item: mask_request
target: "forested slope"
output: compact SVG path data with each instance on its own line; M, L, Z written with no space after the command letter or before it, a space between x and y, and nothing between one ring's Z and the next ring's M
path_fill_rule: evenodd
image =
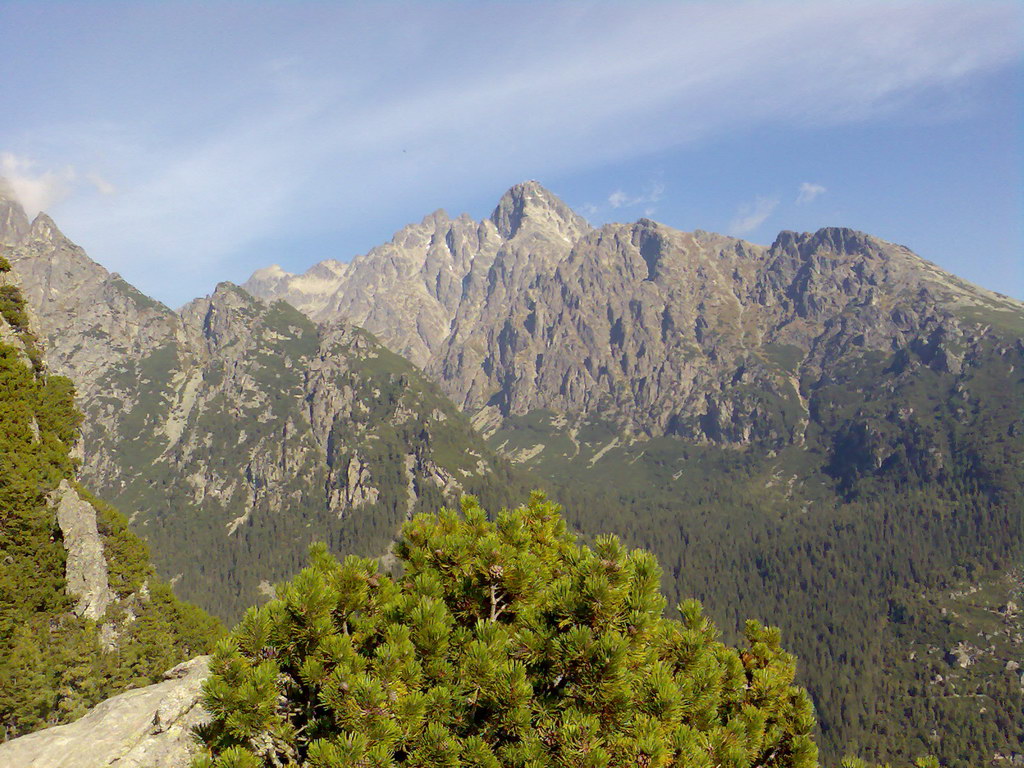
M75 448L81 418L74 405L71 381L45 372L20 292L8 279L9 264L0 258L0 739L5 740L45 726L73 720L99 701L121 690L155 681L166 668L209 649L221 630L218 623L200 610L178 601L166 583L156 579L145 544L129 530L124 516L73 485L76 468ZM83 527L99 533L96 542L81 536Z
M297 277L274 268L256 272L245 286L264 297L284 297L320 320L355 316L394 348L410 352L488 437L490 444L529 471L566 506L568 519L583 533L615 531L631 543L653 549L666 567L665 587L672 598L700 596L726 632L735 635L747 615L780 624L797 656L820 715L823 753L833 761L847 748L882 758L936 751L952 766L971 766L1020 751L1024 722L1018 682L1007 671L994 672L981 699L920 681L921 671L898 660L905 629L890 614L890 601L910 595L912 604L969 580L998 579L1021 562L1024 518L1024 305L945 272L900 245L837 226L810 233L782 232L769 247L703 231L683 232L647 219L592 228L535 181L509 189L487 221L433 214L347 265L326 262Z
M1014 661L1024 648L1012 616L998 615L1012 599L1011 579L1024 561L1024 447L1020 438L1024 405L1022 348L992 335L978 345L967 374L936 370L917 351L903 352L850 367L848 379L829 382L811 396L811 405L830 421L830 431L809 432L808 445L771 452L710 446L684 446L671 437L614 446L591 464L590 460L616 436L609 426L593 422L576 434L580 454L551 428L550 418L524 419L516 430L499 431L491 439L517 447L541 442L568 452L529 460L535 471L544 473L566 506L569 519L584 530L617 530L630 542L655 551L668 571L665 588L673 598L700 597L727 634L734 637L748 615L779 623L801 665L801 678L816 700L824 754L833 758L847 750L877 759L903 760L925 753L936 753L945 765L966 768L1024 751L1024 693ZM955 619L934 607L943 594L966 590L987 594L987 603ZM965 672L954 651L961 642L978 649L978 663Z

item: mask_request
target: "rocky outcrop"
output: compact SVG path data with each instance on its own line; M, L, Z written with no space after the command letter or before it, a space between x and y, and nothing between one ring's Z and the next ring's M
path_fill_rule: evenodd
M317 264L302 275L295 275L287 272L277 265L257 270L249 279L243 288L256 297L272 300L282 299L311 317L316 317L324 311L331 297L341 286L349 267L347 263L329 260Z
M196 750L191 730L206 719L206 714L200 703L202 683L208 675L208 657L199 657L174 667L166 673L164 682L129 691L100 703L80 719L70 724L46 729L0 744L0 764L8 768L150 768L187 768Z
M471 305L488 297L495 305L527 284L536 273L564 258L573 242L590 230L589 225L549 191L533 181L515 186L504 195L489 219L477 223L465 215L452 219L442 209L399 231L390 242L354 258L347 266L335 261L321 262L302 275L292 275L274 267L257 271L242 287L254 295L267 299L285 299L320 323L340 319L368 329L394 351L422 367L439 355L452 334L452 325L458 313L469 314ZM495 295L487 286L501 289L501 295Z
M67 239L46 214L39 214L17 242L2 250L11 263L22 293L32 312L33 328L45 341L47 363L57 373L69 376L75 382L81 403L87 406L103 396L131 397L115 380L125 359L136 359L155 347L174 343L181 334L180 321L169 308L143 295L119 277L89 259L82 249Z
M50 496L50 503L56 510L56 517L67 554L65 575L68 593L78 599L75 609L76 615L95 621L103 616L108 606L116 598L109 589L107 564L104 554L102 539L97 527L96 512L92 505L83 500L67 480L62 480L57 488Z

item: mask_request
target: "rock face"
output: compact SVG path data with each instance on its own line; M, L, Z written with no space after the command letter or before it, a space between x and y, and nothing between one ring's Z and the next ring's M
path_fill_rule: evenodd
M97 527L96 510L81 498L67 480L62 480L57 489L51 495L50 502L56 509L57 522L60 528L67 553L66 570L67 591L79 599L74 612L81 617L96 620L102 617L114 597L109 589L107 565L103 549L102 540Z
M402 522L417 509L456 501L460 492L489 493L504 486L502 463L474 432L466 417L410 364L381 346L372 335L343 321L318 326L285 302L266 303L227 283L175 312L143 295L92 261L42 214L28 225L16 204L8 203L11 222L3 236L18 242L1 247L26 297L51 370L73 379L84 415L82 480L104 497L134 514L132 522L151 541L158 569L176 581L176 591L231 620L259 597L258 584L288 577L303 563L309 543L326 539L338 551L383 555Z
M139 768L187 768L196 749L191 736L193 727L204 721L206 714L200 703L202 684L208 674L208 657L199 657L175 667L165 674L166 681L124 693L102 702L74 723L43 730L0 744L0 763L7 768Z
M559 414L571 430L590 417L609 421L632 439L672 435L699 443L738 446L756 444L773 449L803 445L818 418L815 392L853 360L905 349L921 352L925 366L957 375L977 357L984 337L1011 339L1024 304L959 280L901 247L849 229L830 228L811 233L782 232L770 248L707 232L684 233L649 220L592 228L534 181L510 189L487 221L451 220L441 211L399 232L391 242L354 259L346 270L322 263L303 276L258 271L243 287L265 298L284 297L319 321L347 319L376 332L385 344L419 363L456 403L494 430L512 418L543 411ZM327 270L334 276L311 293L298 292Z
M283 299L311 317L319 316L326 307L327 302L340 286L349 267L348 264L332 260L327 260L317 264L302 275L294 275L275 265L258 270L250 277L246 287L252 295L259 297L272 297L271 300Z
M397 233L392 241L344 264L334 261L321 262L302 275L291 275L276 267L257 271L243 286L251 294L267 299L285 299L317 321L343 319L370 330L390 348L422 368L439 355L452 335L452 324L458 312L487 296L493 305L529 285L536 275L552 267L567 255L572 243L591 229L587 223L550 192L533 181L513 187L504 196L489 219L477 223L465 215L452 219L441 209Z
M144 296L116 275L110 273L87 257L83 250L66 239L47 215L39 214L20 238L3 250L12 264L22 292L33 314L33 327L46 342L47 362L54 371L72 378L84 402L94 399L101 383L122 360L142 358L149 350L178 341L185 332L174 313L163 305Z

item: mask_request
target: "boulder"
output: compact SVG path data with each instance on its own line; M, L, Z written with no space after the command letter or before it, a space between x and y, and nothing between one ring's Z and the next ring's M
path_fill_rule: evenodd
M191 730L208 716L200 703L202 683L209 674L208 657L202 656L183 663L166 672L164 682L122 693L99 704L77 721L28 734L0 745L0 764L6 768L158 768L187 768L196 749Z

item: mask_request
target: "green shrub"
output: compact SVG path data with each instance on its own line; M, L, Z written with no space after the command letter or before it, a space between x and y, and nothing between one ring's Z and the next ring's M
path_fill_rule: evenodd
M18 288L12 285L0 285L0 316L17 331L27 331L29 326L29 319L25 306L25 302Z
M208 750L196 766L483 766L701 766L816 766L813 710L806 692L793 685L795 660L779 648L779 631L748 621L744 650L727 648L695 599L680 605L681 621L666 619L659 589L660 568L650 553L625 550L615 537L600 537L591 548L576 544L553 504L536 495L529 504L489 520L473 499L464 500L462 514L420 515L406 524L396 550L405 570L397 581L379 572L375 561L350 557L340 564L320 544L311 550L312 565L278 590L278 598L262 608L250 610L231 636L218 645L203 697L213 721L200 732Z

